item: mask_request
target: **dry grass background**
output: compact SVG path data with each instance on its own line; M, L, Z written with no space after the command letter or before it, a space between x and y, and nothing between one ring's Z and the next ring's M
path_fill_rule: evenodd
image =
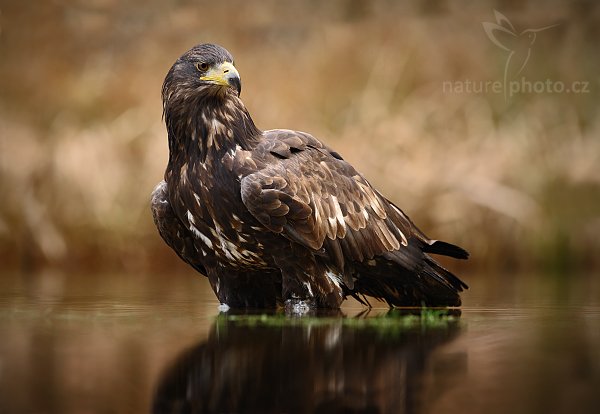
M328 142L361 171L387 196L403 208L428 234L461 244L473 253L472 268L490 269L545 266L557 270L600 265L600 155L599 70L600 8L593 1L549 1L411 2L340 0L323 2L277 1L178 2L97 0L28 2L1 0L0 11L0 257L5 267L29 268L41 265L158 270L182 265L160 239L153 226L148 206L149 194L162 175L167 161L167 140L161 118L160 87L167 69L182 52L199 42L217 42L232 51L243 80L242 97L258 125L265 129L281 127L305 130ZM507 54L488 39L480 22L494 21L494 8L507 15L518 30L560 24L538 35L523 76L531 81L589 82L589 94L522 93L508 100L496 93L449 93L442 88L444 81L501 81Z

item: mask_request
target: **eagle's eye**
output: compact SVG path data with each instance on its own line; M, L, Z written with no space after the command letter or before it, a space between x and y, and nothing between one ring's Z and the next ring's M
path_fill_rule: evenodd
M197 70L201 72L204 72L208 70L209 66L207 63L203 62L199 62L195 65L197 69Z

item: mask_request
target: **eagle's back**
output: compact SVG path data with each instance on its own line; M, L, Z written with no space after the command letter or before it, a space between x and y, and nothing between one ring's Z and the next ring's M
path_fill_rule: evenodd
M322 273L317 278L331 281L331 287L322 282L321 287L324 292L338 288L343 296L351 295L356 297L365 294L387 301L391 305L404 306L437 305L456 306L460 304L459 292L467 286L439 264L427 253L439 253L465 259L469 254L455 245L428 239L399 208L384 197L357 171L337 153L309 134L287 130L265 131L263 142L256 148L271 155L258 171L244 176L241 181L242 200L249 210L266 228L288 240L314 253Z

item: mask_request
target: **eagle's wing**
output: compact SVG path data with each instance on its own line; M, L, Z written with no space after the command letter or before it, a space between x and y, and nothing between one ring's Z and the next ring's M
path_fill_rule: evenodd
M154 190L151 197L151 208L155 224L162 238L177 254L182 259L193 267L199 272L206 275L207 273L203 265L200 261L194 244L194 240L188 230L186 229L169 202L167 184L165 181L161 181Z
M265 131L265 139L253 154L264 159L264 167L244 177L241 182L241 194L244 204L257 220L270 230L317 251L323 250L343 270L345 260L362 261L387 252L397 251L408 246L409 239L413 233L413 225L403 213L374 189L366 179L336 153L308 134L285 130Z

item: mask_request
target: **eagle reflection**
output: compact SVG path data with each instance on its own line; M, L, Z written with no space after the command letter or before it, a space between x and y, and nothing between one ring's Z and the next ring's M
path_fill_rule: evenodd
M162 376L154 398L153 413L412 413L421 411L424 384L430 382L432 374L447 376L456 373L456 363L445 361L440 365L451 368L452 374L428 368L428 358L433 350L457 336L460 329L459 311L451 316L436 314L425 315L417 311L407 316L405 312L393 310L382 316L363 318L343 318L341 314L304 318L290 318L280 314L264 315L241 315L221 314L212 327L209 338L193 348L182 353ZM459 369L464 366L464 359L459 355ZM438 395L444 390L437 388L434 394ZM441 382L433 377L436 388ZM446 385L453 381L441 381Z

